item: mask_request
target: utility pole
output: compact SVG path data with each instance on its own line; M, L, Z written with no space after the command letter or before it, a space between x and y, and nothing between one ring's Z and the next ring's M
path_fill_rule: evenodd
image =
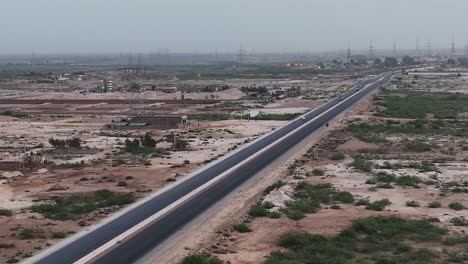
M369 49L369 57L371 58L375 57L375 48L373 44L373 43L372 39L370 42Z
M429 39L426 44L427 54L429 57L432 57L432 53L431 42Z
M239 50L238 53L239 60L240 64L243 64L245 59L246 52L243 48L243 46L241 45Z
M416 43L416 50L417 56L418 56L422 55L420 53L420 45L419 34L417 34Z
M347 50L346 59L347 63L349 63L351 58L351 51L350 42L348 39L348 43Z
M452 37L451 48L451 56L454 57L456 52L455 40L454 33L452 33Z

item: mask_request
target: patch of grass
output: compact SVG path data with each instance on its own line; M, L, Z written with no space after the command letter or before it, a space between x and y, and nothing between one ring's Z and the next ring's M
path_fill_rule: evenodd
M269 211L265 208L260 205L257 204L257 205L252 206L248 213L250 216L255 217L265 217L269 215Z
M369 203L366 207L367 210L379 211L383 211L384 210L386 206L390 205L392 203L387 199L381 199L383 200L379 200L372 202L374 203Z
M462 216L458 217L455 217L451 219L450 220L451 223L456 226L468 226L468 220Z
M426 220L407 220L396 217L374 216L353 221L352 227L343 231L337 236L332 238L303 232L288 232L282 235L278 244L289 252L273 252L267 259L266 264L286 263L291 264L308 263L386 263L429 263L440 256L424 248L413 250L406 241L423 242L439 242L448 231L434 225ZM376 261L369 262L369 258Z
M353 156L353 161L350 165L357 170L364 172L371 172L372 170L372 162L371 162L364 157L362 156L355 156L354 158Z
M235 228L233 229L240 233L245 233L252 232L252 229L248 226L245 224L244 223L236 225L232 228Z
M337 152L333 154L331 158L333 160L342 160L346 158L344 157L346 157L344 153L340 152Z
M407 151L420 153L424 152L428 152L432 151L434 147L433 145L421 142L412 142L407 144L406 143L405 147Z
M430 202L428 205L429 208L440 208L442 206L440 202L436 201L432 201L434 202Z
M465 206L463 205L459 202L453 202L449 204L448 207L453 210L459 211L465 209Z
M324 184L312 185L308 183L302 182L297 185L294 194L294 201L288 202L287 206L286 215L290 218L294 220L298 220L304 218L305 214L314 213L318 211L321 204L329 204L333 202L350 203L354 202L354 198L351 193L338 191L330 184Z
M9 217L13 215L13 212L11 210L5 209L0 209L0 216L5 216Z
M316 176L323 176L325 173L325 171L321 169L314 169L312 172L313 175Z
M224 262L217 257L213 256L210 256L202 254L192 254L183 258L183 259L181 262L181 264L223 264Z
M419 188L419 184L421 181L418 177L414 176L401 176L397 178L396 177L395 183L400 186L407 187Z
M82 215L87 214L101 208L116 206L122 206L134 202L135 198L131 195L117 195L108 190L100 190L90 195L76 195L56 198L53 203L49 203L35 205L31 207L32 211L44 215L44 217L54 220L66 220L77 219Z
M366 206L370 204L370 201L367 199L361 199L357 200L354 204L356 206Z
M24 228L19 231L18 235L20 239L25 239L23 240L40 238L45 238L45 233L42 229L38 228Z
M290 113L288 114L263 114L253 119L258 120L264 120L281 121L287 121L292 120L296 118L302 114L300 113Z
M276 211L274 211L270 213L269 216L270 218L277 219L281 218L281 213Z
M411 207L420 207L420 203L416 201L412 200L413 201L408 201L406 202L406 206Z
M62 232L52 232L52 238L57 239L61 239L66 237L67 235L66 233Z
M378 113L381 116L403 118L425 118L427 114L431 113L435 115L435 118L442 119L455 119L459 113L468 112L468 95L457 93L430 93L404 92L402 96L400 91L400 95L390 95L379 97L379 104L386 108Z
M342 191L338 192L336 192L336 193L332 195L332 200L337 201L348 204L350 204L354 202L354 198L352 194L348 192Z

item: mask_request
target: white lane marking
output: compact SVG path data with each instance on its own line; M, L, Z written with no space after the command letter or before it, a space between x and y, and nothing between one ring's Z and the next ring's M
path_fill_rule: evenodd
M255 158L259 156L278 144L279 144L303 128L334 109L340 106L348 100L363 91L362 90L357 93L355 93L324 112L305 123L254 154L245 159L233 167L232 167L184 196L178 200L149 217L106 243L74 263L75 264L84 264L92 262L97 257L113 247L127 239L131 238L132 235L142 231L148 225L156 221L177 208L187 201L192 199L202 192L243 166ZM374 82L365 86L365 90L376 82Z

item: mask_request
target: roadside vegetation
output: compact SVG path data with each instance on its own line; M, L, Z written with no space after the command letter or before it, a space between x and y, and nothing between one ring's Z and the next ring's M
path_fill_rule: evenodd
M184 258L181 263L182 264L223 264L224 262L219 259L219 258L202 254L192 254L185 257Z
M385 108L378 113L379 116L401 118L405 118L424 119L428 113L433 114L436 119L456 119L459 113L468 112L468 95L459 93L425 93L406 91L399 91L398 94L384 93L376 98L376 104Z
M319 210L322 204L326 204L331 205L339 203L346 204L351 204L354 202L354 198L352 194L348 192L339 191L330 184L325 184L313 185L301 181L295 189L294 196L294 201L288 202L287 205L286 214L290 219L299 220L305 217L305 214L315 213Z
M41 214L48 219L57 220L73 220L78 219L83 215L90 213L98 209L124 205L133 203L135 199L132 195L118 195L108 190L100 190L90 195L75 195L56 198L53 202L34 205L31 208L32 211Z
M309 263L312 259L319 263L376 263L380 264L391 263L465 263L468 259L467 252L454 246L467 246L467 242L463 238L446 238L447 230L439 227L426 220L407 220L396 217L373 216L371 217L354 220L351 227L343 231L337 237L328 237L296 231L288 232L282 235L278 245L288 250L287 252L273 252L267 259L266 264L293 263ZM448 241L450 239L452 246L443 245L442 241Z

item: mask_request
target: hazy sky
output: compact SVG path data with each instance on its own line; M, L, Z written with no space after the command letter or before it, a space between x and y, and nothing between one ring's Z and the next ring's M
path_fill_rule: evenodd
M395 40L400 48L415 48L416 37L419 32L422 48L430 38L433 47L449 48L453 31L458 48L464 47L468 40L468 0L165 0L0 0L0 27L2 34L0 41L0 53L54 53L77 52L81 53L98 52L142 52L168 47L171 51L200 52L213 51L217 48L220 52L238 50L241 44L248 50L265 51L318 51L338 49L345 49L349 39L353 49L365 49L372 38L377 49L391 49Z

